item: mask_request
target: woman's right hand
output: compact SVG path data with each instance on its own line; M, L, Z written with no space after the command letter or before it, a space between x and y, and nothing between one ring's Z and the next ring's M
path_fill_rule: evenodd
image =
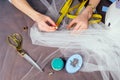
M21 1L15 0L11 0L11 3L17 8L28 16L33 20L36 22L37 22L39 30L48 32L55 31L57 29L56 26L56 25L52 19L47 16L44 15L36 11L30 6L26 0L19 0Z
M47 16L42 14L38 14L36 19L33 21L37 22L38 27L40 31L51 32L55 31L57 28L56 24L55 23L51 18Z

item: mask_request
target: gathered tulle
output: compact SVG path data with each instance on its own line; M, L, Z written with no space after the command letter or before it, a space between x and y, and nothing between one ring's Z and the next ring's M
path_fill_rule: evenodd
M119 38L120 33L118 32L111 32L113 31L109 28L95 29L89 29L82 32L78 32L66 31L58 31L50 33L42 32L39 31L36 26L35 26L31 28L31 34L30 34L33 44L52 47L57 47L61 50L60 51L64 57L70 57L72 54L77 53L83 56L84 61L83 63L83 67L79 70L85 72L100 71L104 79L105 80L109 80L109 75L106 73L110 72L108 73L113 77L118 80L120 79L120 77L118 76L120 72L119 70L120 66L120 44L120 36ZM98 25L98 23L96 26L97 28L101 25L97 26ZM107 70L108 72L106 72ZM114 77L115 75L116 77Z
M119 26L111 27L107 26L102 23L90 25L88 30L80 31L73 32L72 30L68 30L64 27L67 25L66 20L68 19L64 19L61 26L59 30L54 32L43 32L38 29L36 24L33 25L30 31L30 36L33 44L38 45L40 45L50 47L57 47L61 53L66 59L72 55L76 53L80 54L83 58L83 65L80 71L85 72L87 72L100 71L100 72L102 76L103 80L109 80L111 76L113 80L120 80L119 74L120 74L120 37L119 38L120 33L120 31L119 33L120 28ZM45 1L43 0L42 0L43 2ZM52 1L55 2L55 0ZM51 6L53 7L52 4ZM55 54L58 52L54 53ZM55 9L55 6L54 7Z

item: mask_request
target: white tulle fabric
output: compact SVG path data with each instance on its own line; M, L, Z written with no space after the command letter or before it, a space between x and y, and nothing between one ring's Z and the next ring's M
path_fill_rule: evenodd
M88 27L90 28L84 31L71 32L73 31L71 30L66 30L65 27L67 25L66 21L68 20L64 19L60 29L57 31L48 33L46 32L39 31L36 24L33 25L30 31L30 36L33 44L45 46L54 47L58 47L64 57L68 57L75 53L76 53L80 54L83 58L83 65L81 69L79 70L85 72L100 71L103 78L103 80L109 80L111 75L113 80L120 80L120 75L119 77L120 71L120 36L119 38L120 32L120 27L119 25L120 19L119 15L112 15L113 12L120 13L120 8L119 10L115 8L115 3L113 3L109 9L106 16L106 25L105 25L102 23L91 25ZM56 0L53 0L53 2L51 6L49 3L50 8L53 8L54 11L50 12L50 10L52 9L48 9L48 13L49 11L51 16L52 12L54 16L55 17L53 18L58 17L59 14L57 12L56 16L54 15L57 11L57 7L53 5L57 5ZM107 26L109 22L109 19L111 19L111 25L109 26ZM46 0L41 0L45 5ZM109 15L110 13L111 15ZM116 16L116 20L115 18Z

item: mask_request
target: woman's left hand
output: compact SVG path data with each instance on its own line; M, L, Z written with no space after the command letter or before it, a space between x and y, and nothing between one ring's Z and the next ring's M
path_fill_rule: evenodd
M75 25L73 29L73 31L79 31L84 30L88 28L88 13L84 13L79 15L77 17L71 21L67 27L69 30L72 26L73 28L73 25Z
M71 29L69 28L74 27L73 30L73 31L77 31L86 30L88 27L88 21L89 19L92 15L92 9L89 7L87 7L82 13L75 18L68 24L67 29Z

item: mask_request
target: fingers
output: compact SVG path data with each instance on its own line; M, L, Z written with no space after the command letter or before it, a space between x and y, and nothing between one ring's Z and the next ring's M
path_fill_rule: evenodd
M69 29L76 23L74 22L76 21L72 20L67 27L67 29Z
M43 14L41 19L37 21L38 27L40 31L51 32L56 30L57 28L56 29L56 24L54 22L50 17L44 15Z
M85 30L89 27L86 27L89 25L83 24L78 24L74 27L73 31L80 31Z
M40 31L52 32L56 30L56 28L52 26L48 26L45 22L40 22L42 23L38 23L38 27Z
M46 20L53 26L56 27L56 26L55 22L50 18L48 16Z
M73 30L74 31L80 30L79 29L81 26L81 24L76 24L76 25Z
M71 29L70 28L74 26L72 25L75 25L73 29L73 31L75 31L86 30L88 28L88 24L87 23L79 22L75 22L74 20L72 21L71 21L69 25L68 24L67 29Z
M84 26L79 27L78 31L82 31L87 29L88 27L86 25L82 25Z

